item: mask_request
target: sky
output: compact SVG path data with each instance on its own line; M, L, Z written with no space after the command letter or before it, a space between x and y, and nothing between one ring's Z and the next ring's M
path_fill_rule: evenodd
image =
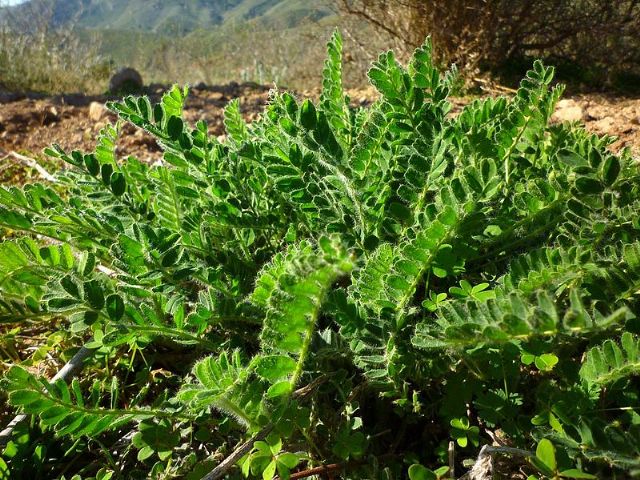
M0 0L0 5L4 6L7 5L15 5L21 3L22 3L27 0Z

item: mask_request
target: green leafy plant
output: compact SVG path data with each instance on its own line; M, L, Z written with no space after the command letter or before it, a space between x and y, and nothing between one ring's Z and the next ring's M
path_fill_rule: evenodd
M446 477L449 471L449 467L441 467L434 471L428 469L420 464L414 464L409 467L408 471L408 475L410 480L439 480Z
M573 125L548 124L562 88L552 86L553 69L536 62L513 98L479 99L452 116L448 95L457 75L454 70L443 74L433 65L430 41L417 50L405 69L390 51L381 55L368 74L381 97L369 108L353 109L342 91L340 36L330 41L319 104L275 90L261 118L245 124L236 101L225 110L226 139L210 137L205 121L190 125L181 116L189 89L174 87L155 105L145 96L108 104L119 117L152 135L164 151L163 162L150 166L116 151L120 123L102 130L95 153L69 152L56 145L45 152L71 166L57 173L57 184L0 188L0 226L8 232L0 254L0 320L8 324L57 321L69 342L92 349L83 373L77 380L49 382L25 365L13 365L2 380L8 403L35 420L17 429L5 452L6 467L25 476L30 471L105 478L199 478L209 474L269 478L337 471L345 478L443 478L442 444L454 438L463 456L473 456L498 433L515 447L537 451L528 469L553 478L589 473L603 476L640 469L637 293L640 289L640 175L629 152L609 153L610 138L598 138ZM33 456L28 438L59 439L56 448L82 459L66 466L63 461L19 462ZM49 353L69 353L54 342Z
M282 452L282 442L278 435L271 434L263 441L256 441L252 451L244 462L243 467L243 474L248 477L252 473L262 474L263 479L271 479L277 473L279 478L288 479L290 475L290 470L294 468L298 463L300 459L296 454L288 452Z
M579 469L573 468L565 469L559 471L556 455L556 451L554 445L547 439L542 439L537 446L535 454L532 458L533 465L548 478L557 479L567 478L576 479L593 479L598 478L593 475L584 472ZM531 479L538 477L530 476Z

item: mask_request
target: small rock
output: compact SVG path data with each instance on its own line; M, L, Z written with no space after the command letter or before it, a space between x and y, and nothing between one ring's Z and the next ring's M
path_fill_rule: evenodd
M41 111L40 120L40 124L44 126L49 125L56 122L60 120L58 111L55 107L51 107L45 108Z
M631 106L626 107L622 110L622 114L629 123L636 125L640 124L640 106L631 105Z
M215 101L221 101L225 100L225 95L221 92L211 92L208 96L210 100Z
M611 117L605 117L600 120L592 123L593 127L600 132L605 133L610 133L615 125L615 120Z
M597 105L589 105L587 109L586 118L588 120L599 120L607 116L607 112L608 112L607 108L596 104Z
M109 89L111 93L135 93L141 91L144 85L142 78L139 72L132 68L122 68L111 77L109 84Z
M581 121L584 116L584 111L582 107L574 100L569 99L565 99L560 101L557 105L556 110L552 117L553 120L559 122L572 122Z
M95 101L90 103L89 108L89 118L94 122L98 122L102 120L106 115L107 111L103 104Z

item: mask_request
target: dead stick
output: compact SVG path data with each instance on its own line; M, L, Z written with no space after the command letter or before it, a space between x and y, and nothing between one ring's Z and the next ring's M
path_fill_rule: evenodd
M289 478L292 480L305 478L314 475L330 474L339 470L342 470L352 466L361 465L367 462L365 460L356 460L352 461L334 464L323 465L302 471L291 473ZM377 458L380 460L389 457L396 456L393 454L386 454ZM275 480L279 480L278 476Z
M237 448L226 458L210 472L200 480L217 480L223 478L227 473L241 458L252 450L254 443L265 439L271 430L273 426L268 426L250 439Z
M262 430L247 441L238 447L226 458L211 471L200 480L217 480L223 478L227 473L241 458L252 450L254 443L265 439L272 429L274 425L269 425ZM301 399L310 395L316 388L327 380L327 376L323 375L307 385L295 391L292 395L293 398Z
M324 465L306 470L294 473L291 474L289 478L292 480L300 479L309 477L313 475L318 475L331 473L340 470L344 469L348 464L344 463L338 464L332 464Z
M83 345L78 352L58 371L51 381L52 382L59 380L67 380L73 377L82 369L84 360L85 360L94 352ZM6 428L0 432L0 445L4 446L10 439L13 431L18 424L25 420L29 416L21 414L13 418L9 423Z
M40 175L44 179L51 182L57 182L56 178L52 175L46 170L35 160L29 157L20 154L14 151L12 151L8 154L30 167L35 169Z
M448 454L449 472L448 477L451 479L455 479L455 442L451 441L450 440L448 447Z

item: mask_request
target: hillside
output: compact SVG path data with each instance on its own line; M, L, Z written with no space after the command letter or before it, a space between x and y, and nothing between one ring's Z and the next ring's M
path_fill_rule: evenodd
M317 84L321 73L325 42L336 28L350 31L351 38L359 37L371 49L382 50L388 47L366 22L349 20L336 12L334 0L30 0L20 5L0 9L0 20L3 15L19 40L27 32L48 35L47 44L56 43L68 56L60 62L60 77L68 78L66 70L79 59L77 77L95 79L75 82L42 81L35 71L33 84L38 89L56 88L66 92L89 88L94 93L105 92L109 75L120 67L133 67L141 73L145 83L190 83L223 84L233 81L244 81L302 88ZM369 59L360 46L353 45L350 51L354 52L345 66L345 79L349 85L360 85ZM46 59L48 47L43 44L38 54L42 65L51 63ZM22 58L22 53L16 49L14 58ZM24 75L14 76L16 85Z
M58 26L70 23L82 28L153 32L161 34L183 34L199 29L209 29L227 24L240 24L252 20L269 27L287 28L296 26L305 19L319 19L333 14L326 1L310 2L306 0L180 0L176 1L156 0L53 0L51 21ZM14 8L16 13L25 12L38 5L36 0L30 1Z

